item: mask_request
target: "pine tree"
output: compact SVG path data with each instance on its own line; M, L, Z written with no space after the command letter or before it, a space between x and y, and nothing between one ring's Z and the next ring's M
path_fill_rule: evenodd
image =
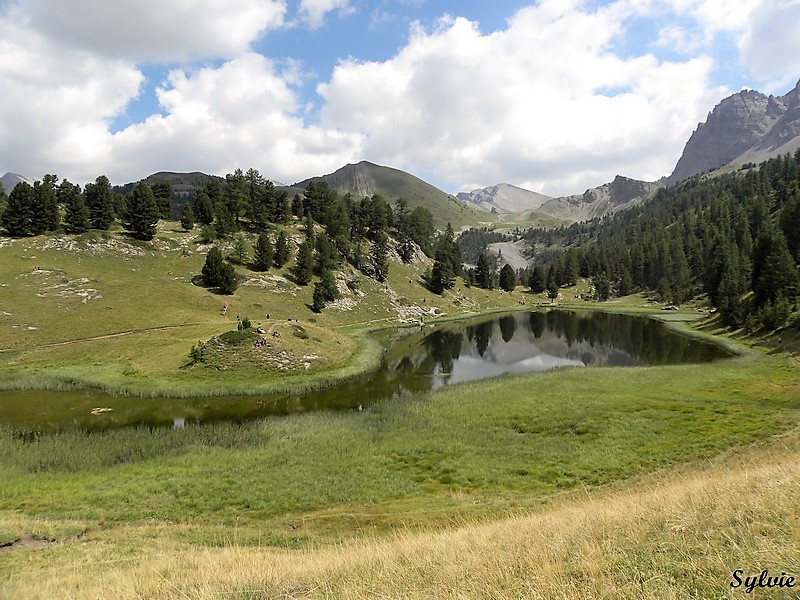
M91 226L96 229L107 230L114 220L114 200L110 183L106 176L102 175L95 180L95 183L90 183L85 186L84 194L86 203L89 209Z
M60 218L56 193L52 183L52 178L48 182L42 182L36 181L34 184L34 203L32 209L32 234L37 235L49 231L54 231L59 225Z
M63 180L58 189L58 194L59 202L64 205L65 211L64 221L67 232L76 234L85 232L89 227L90 223L89 218L89 210L86 205L84 197L79 186L71 184L67 180Z
M537 294L545 291L546 287L546 278L543 267L537 263L534 267L529 278L528 284L532 292Z
M475 271L475 286L485 289L491 289L492 285L492 270L487 257L486 253L481 253L478 259Z
M222 278L222 272L225 265L222 253L217 247L212 247L207 254L206 260L202 269L203 278L206 285L212 287L220 285Z
M319 281L315 283L312 296L312 301L311 310L316 313L321 312L324 307L326 303L325 298L325 294L322 287L321 283Z
M138 238L144 240L149 240L154 237L159 219L159 205L149 185L142 180L126 198L125 228Z
M300 246L297 255L295 264L293 270L293 276L297 285L307 285L311 280L313 273L313 265L314 259L312 243L307 237Z
M290 249L288 236L284 231L280 231L276 240L274 256L274 265L278 268L282 268L290 258Z
M384 282L388 276L389 267L388 254L388 236L380 230L376 235L372 245L371 258L375 271L374 278L380 282Z
M183 207L181 218L181 226L185 231L189 231L194 228L195 220L194 212L191 205L188 204Z
M213 224L214 216L214 209L212 201L206 189L199 189L195 191L193 201L193 211L198 222L207 225Z
M452 266L450 257L446 249L442 246L440 246L435 256L434 263L427 281L428 288L433 292L440 295L447 289L453 288L455 276L452 270Z
M249 246L245 237L240 233L236 238L233 250L233 261L239 264L245 264L249 257Z
M223 294L230 295L236 291L238 287L238 279L237 279L234 267L228 263L223 263L220 275L219 286L220 290Z
M254 266L255 271L268 271L273 264L275 254L273 248L269 234L265 232L262 232L257 239L254 251L255 255Z
M322 290L325 301L334 301L340 296L334 275L332 270L324 270L318 283Z
M515 271L511 265L507 264L500 270L499 283L500 288L508 292L510 292L514 290L517 284L517 279Z
M0 218L0 225L5 228L10 235L20 237L33 235L33 210L35 198L34 188L25 181L17 183L8 198L6 209Z

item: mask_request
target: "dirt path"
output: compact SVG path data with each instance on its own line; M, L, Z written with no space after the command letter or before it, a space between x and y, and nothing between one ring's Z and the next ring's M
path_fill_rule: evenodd
M126 336L131 335L160 331L166 331L176 329L182 329L188 327L206 325L211 323L193 323L173 326L166 326L138 329L90 337L38 345L36 349L58 347L81 343ZM0 350L0 352L10 352L22 350L21 348L6 348Z

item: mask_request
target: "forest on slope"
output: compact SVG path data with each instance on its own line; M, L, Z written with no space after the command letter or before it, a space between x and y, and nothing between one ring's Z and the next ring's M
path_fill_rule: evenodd
M728 327L745 327L749 332L762 327L776 329L788 324L797 308L800 253L800 156L799 152L768 160L760 165L748 164L736 172L713 176L696 176L676 186L663 188L647 203L612 216L551 230L530 229L525 234L534 255L534 264L528 278L532 286L543 282L558 286L572 285L579 277L592 278L597 298L602 300L639 291L653 291L659 300L676 304L705 295Z

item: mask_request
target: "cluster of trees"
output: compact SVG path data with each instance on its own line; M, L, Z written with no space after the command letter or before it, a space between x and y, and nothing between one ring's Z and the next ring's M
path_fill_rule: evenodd
M434 241L433 217L429 210L420 206L410 211L405 199L398 199L393 209L379 194L357 200L350 194L341 196L323 180L309 182L302 196L297 193L290 201L285 190L278 190L252 169L243 174L239 169L223 183L218 180L209 180L205 186L196 192L192 204L187 206L183 215L184 227L192 227L196 218L204 227L204 237L212 239L248 228L259 232L254 251L253 270L265 271L273 266L281 268L289 261L292 243L281 228L274 241L268 229L273 224L282 225L294 218L303 221L303 240L299 245L290 273L298 285L310 285L315 277L312 308L317 312L339 296L334 273L346 261L377 281L385 281L389 268L390 238L397 240L396 250L403 261L412 261L417 247L427 254L432 253ZM233 258L244 265L247 252L243 238L237 238Z
M785 324L795 306L800 285L797 266L800 261L800 155L798 151L737 172L712 178L696 177L676 186L662 189L645 205L605 218L550 231L530 230L525 234L537 255L536 266L528 276L532 291L540 291L541 283L561 286L573 284L579 277L592 278L597 296L602 299L643 290L653 291L661 300L678 304L704 293L728 326L755 329L762 326L774 329Z
M153 238L158 220L169 216L169 204L172 193L168 183L160 182L152 187L141 181L126 197L115 193L108 179L103 174L83 188L64 179L60 183L56 175L48 174L32 185L25 182L18 183L4 201L5 207L0 218L0 225L12 236L32 236L63 229L69 233L82 233L89 229L107 230L115 220L120 220L125 228L137 237L146 240Z

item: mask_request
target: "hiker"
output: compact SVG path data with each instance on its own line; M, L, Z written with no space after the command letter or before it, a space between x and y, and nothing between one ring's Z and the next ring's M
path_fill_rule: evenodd
M222 314L223 316L227 316L227 308L228 308L226 303L224 303L222 307Z

